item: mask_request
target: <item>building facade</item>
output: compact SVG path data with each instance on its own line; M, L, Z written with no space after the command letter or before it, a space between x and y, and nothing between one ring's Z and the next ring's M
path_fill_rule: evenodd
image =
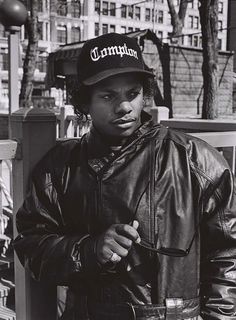
M236 112L236 13L236 1L234 0L229 0L228 9L228 33L227 50L235 52L234 53L234 74L233 93L233 111Z
M108 32L128 33L136 30L149 29L153 30L160 39L164 42L169 42L172 29L167 0L115 0L108 1L98 0L38 0L39 49L39 58L36 66L34 90L33 95L38 96L49 94L45 90L45 82L46 62L48 54L64 44L83 41ZM182 46L201 48L201 29L198 8L198 0L189 0L183 31L183 35L180 42ZM8 53L7 34L2 25L0 25L0 110L7 112L8 108ZM226 50L227 46L227 30L228 8L228 0L221 0L219 4L219 50ZM20 35L20 62L24 57L24 52L27 45L27 33L23 25ZM53 89L50 95L55 95L57 104L61 104L64 96L59 94ZM19 88L22 75L22 69L20 66L19 73ZM179 0L174 0L177 9L179 4Z
M236 1L232 0L229 0L228 7L228 33L227 50L236 52L236 11ZM234 71L236 74L236 53L234 56Z

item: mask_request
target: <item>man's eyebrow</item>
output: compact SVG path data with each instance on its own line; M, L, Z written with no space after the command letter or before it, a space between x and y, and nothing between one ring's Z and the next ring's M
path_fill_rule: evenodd
M130 89L130 90L135 89L141 89L142 87L142 85L140 84L139 84L132 86Z
M104 88L100 88L99 91L101 93L108 93L106 92L113 93L119 93L119 87L117 87L117 89L106 87ZM136 84L138 85L133 85L132 87L125 89L128 91L136 90L136 89L140 90L142 87L142 85L140 84Z
M142 88L142 85L141 84L137 84L130 87L125 88L129 91L130 90ZM115 92L120 89L119 88L118 86L117 89L112 88L106 87L108 88L101 88L100 91L110 91L112 92L113 91Z
M107 88L102 88L98 91L101 93L109 93L107 92L112 93L116 93L117 91L113 89Z

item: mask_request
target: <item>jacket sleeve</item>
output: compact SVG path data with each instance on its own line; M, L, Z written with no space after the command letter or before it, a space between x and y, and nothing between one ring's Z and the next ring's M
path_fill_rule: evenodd
M220 155L210 152L207 158L207 162L213 164L214 162L214 167L207 172L207 187L204 194L205 200L203 211L203 219L201 225L201 315L204 320L219 320L236 319L236 192L234 176L224 160ZM213 154L214 158L211 158Z
M37 165L32 175L30 190L22 206L18 211L16 217L16 224L18 235L13 243L14 248L22 265L30 269L32 275L36 280L51 281L57 284L67 284L73 281L74 277L81 277L86 267L82 260L88 250L85 261L89 260L90 265L94 272L99 271L99 266L96 261L93 251L93 242L85 231L71 232L65 224L62 211L60 204L60 180L55 176L54 169L55 163L53 159L48 156Z

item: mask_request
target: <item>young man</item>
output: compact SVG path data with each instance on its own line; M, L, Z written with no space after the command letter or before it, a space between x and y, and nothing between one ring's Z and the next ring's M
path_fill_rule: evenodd
M236 202L233 176L226 162L218 152L204 142L192 137L152 123L151 117L143 111L145 99L149 93L152 74L145 70L140 49L135 40L123 35L113 33L104 35L85 43L78 61L78 77L79 81L78 96L74 100L76 112L89 113L92 119L92 129L79 140L71 140L59 144L44 157L34 170L31 191L17 215L17 226L19 234L14 243L16 251L23 265L29 267L34 278L43 281L52 281L56 284L63 284L69 287L66 309L62 319L97 319L101 320L156 319L236 319Z

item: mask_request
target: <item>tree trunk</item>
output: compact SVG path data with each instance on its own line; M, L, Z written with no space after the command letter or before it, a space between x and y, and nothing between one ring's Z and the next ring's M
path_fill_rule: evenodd
M168 5L171 17L171 23L173 28L171 42L175 44L180 44L181 40L182 32L188 4L187 0L181 0L180 3L178 12L177 14L173 0L167 0Z
M38 12L37 0L32 0L28 2L28 7L30 14L25 25L28 35L28 43L25 56L23 67L23 75L20 94L19 103L20 107L28 107L32 106L32 95L33 87L34 73L38 56L38 40L39 36L38 31L38 21L37 16Z
M203 79L203 95L202 118L205 119L212 119L217 118L218 114L218 99L217 95L218 83L218 0L200 0L200 5L199 9L201 25L202 33L203 59L202 69Z

